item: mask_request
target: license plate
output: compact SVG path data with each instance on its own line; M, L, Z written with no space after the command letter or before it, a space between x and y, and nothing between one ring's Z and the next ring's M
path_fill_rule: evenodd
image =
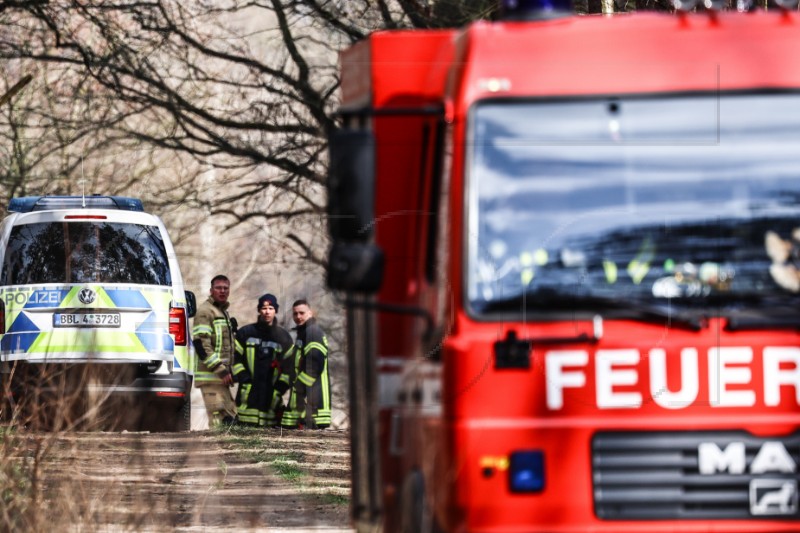
M121 322L120 313L54 313L54 327L119 327Z

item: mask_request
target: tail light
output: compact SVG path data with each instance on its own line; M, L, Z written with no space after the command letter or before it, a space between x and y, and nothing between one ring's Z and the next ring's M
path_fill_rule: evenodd
M170 309L169 322L169 332L174 338L175 345L184 346L187 344L187 331L186 312L184 308L178 307L173 307Z

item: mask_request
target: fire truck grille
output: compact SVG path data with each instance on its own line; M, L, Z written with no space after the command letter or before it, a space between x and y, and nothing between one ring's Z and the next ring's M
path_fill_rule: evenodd
M798 487L800 483L800 432L779 439L755 437L745 432L731 431L727 432L649 432L645 433L603 432L595 434L592 444L592 464L594 503L596 516L604 520L678 519L746 519L797 520L800 515L798 511Z

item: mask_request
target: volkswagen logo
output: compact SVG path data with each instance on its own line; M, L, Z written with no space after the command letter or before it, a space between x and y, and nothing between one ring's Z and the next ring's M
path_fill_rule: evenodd
M78 296L79 300L84 304L90 304L95 301L96 295L92 289L88 288L84 288L79 291Z

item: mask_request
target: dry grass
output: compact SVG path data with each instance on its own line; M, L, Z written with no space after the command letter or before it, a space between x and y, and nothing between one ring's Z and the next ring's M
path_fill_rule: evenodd
M342 430L284 432L234 427L228 430L187 433L155 433L106 430L138 417L133 407L112 402L108 397L86 395L86 391L52 387L58 383L70 384L64 373L59 377L54 373L47 390L32 391L3 405L4 422L0 429L0 531L24 531L34 533L56 530L83 532L106 531L243 531L270 528L320 527L346 529L349 524L350 461L347 432ZM6 399L12 392L6 383Z

